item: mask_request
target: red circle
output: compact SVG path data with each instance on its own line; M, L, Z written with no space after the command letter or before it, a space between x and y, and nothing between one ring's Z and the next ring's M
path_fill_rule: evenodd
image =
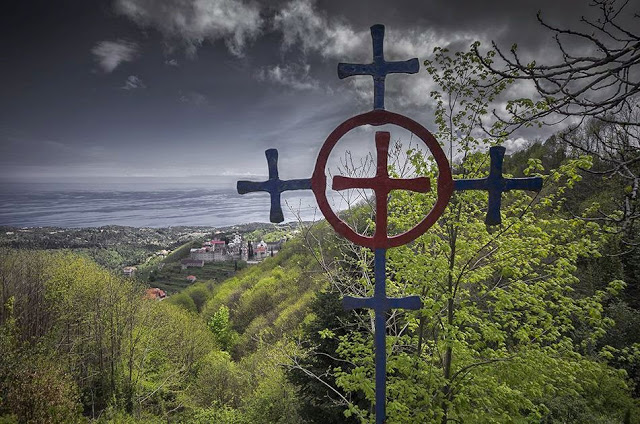
M341 124L327 137L319 153L311 182L312 188L320 209L327 220L338 233L354 243L371 249L396 247L409 243L421 235L437 221L444 211L453 191L453 181L448 161L442 149L432 134L420 124L407 117L384 110L374 110L363 114L352 117ZM404 233L386 238L381 246L371 237L367 237L357 233L336 215L329 205L326 195L326 179L325 170L330 153L341 138L349 131L356 127L368 124L375 126L394 124L410 131L423 141L435 158L439 170L438 181L437 201L425 218L413 228Z

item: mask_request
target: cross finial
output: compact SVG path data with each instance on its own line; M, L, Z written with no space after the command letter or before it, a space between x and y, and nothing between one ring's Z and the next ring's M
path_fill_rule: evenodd
M384 37L385 29L384 25L378 24L370 27L373 46L373 62L369 64L338 63L338 76L341 79L355 75L372 75L374 82L374 109L384 109L385 81L386 75L392 73L404 73L413 74L419 72L419 66L418 59L414 58L406 61L401 61L387 62L384 58Z
M278 151L275 149L267 149L265 153L268 165L269 179L263 182L241 181L237 181L237 190L239 194L245 194L251 192L264 191L269 193L271 197L270 221L274 223L284 222L284 218L281 206L281 199L280 194L285 191L307 189L311 189L311 179L306 179L288 180L284 181L279 179L278 164Z
M513 190L519 190L540 191L542 187L543 181L541 177L515 178L506 178L502 177L503 161L506 149L502 146L495 146L490 148L490 159L491 157L489 177L481 179L454 180L454 186L455 190L484 190L489 192L488 207L485 222L487 226L494 225L499 225L501 222L500 210L501 206L501 196L503 192Z

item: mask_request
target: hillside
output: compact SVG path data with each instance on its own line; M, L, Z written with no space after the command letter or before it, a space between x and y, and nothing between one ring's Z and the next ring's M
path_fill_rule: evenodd
M139 266L139 280L106 270L83 255L62 248L42 251L0 248L0 349L0 419L4 422L111 422L156 423L165 422L243 424L358 423L371 417L373 366L370 311L344 311L339 300L345 294L369 295L372 291L372 252L344 243L324 221L302 229L273 257L236 271L233 262L195 271L174 268L198 240L188 239L163 258L156 256ZM548 179L539 198L519 191L505 194L503 205L504 232L485 229L486 193L467 193L455 199L441 220L413 244L388 251L387 290L391 296L418 294L425 305L419 312L395 310L387 314L390 394L411 393L411 397L389 395L398 422L429 422L428 415L449 405L451 413L468 423L495 416L537 418L543 422L583 423L596 416L599 422L638 422L637 401L631 396L638 378L634 347L640 342L640 322L630 265L637 259L637 252L621 255L617 239L596 223L574 218L572 213L597 198L613 197L605 180L599 192L587 190L596 177L582 177L568 155L560 155L551 144L540 144L504 160L508 171L520 176L529 155L561 170ZM410 198L401 193L390 197L394 229L405 230L433 204L430 195ZM163 301L144 300L144 283L153 279L172 293ZM446 399L446 349L452 349L450 381L457 385L456 397ZM486 157L479 154L468 157L480 177L486 173ZM367 214L356 207L349 218L366 225ZM200 273L195 284L183 284L183 272ZM450 291L447 281L459 281L458 289ZM452 250L460 257L454 263L449 260ZM43 384L56 390L41 391ZM569 180L575 187L564 191Z

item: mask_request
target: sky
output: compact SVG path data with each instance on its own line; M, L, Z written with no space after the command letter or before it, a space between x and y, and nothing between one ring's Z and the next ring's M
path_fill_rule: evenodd
M355 1L303 0L268 1L219 0L83 0L52 1L4 0L0 8L0 78L3 84L0 99L0 179L18 181L123 177L214 177L266 175L265 149L276 148L280 151L280 175L285 178L305 178L311 175L318 150L329 133L345 119L372 109L372 79L368 77L337 79L337 62L371 62L370 25L381 23L386 25L385 54L386 60L428 59L436 46L465 51L475 39L487 46L493 40L506 49L516 42L525 56L548 58L553 48L552 36L535 21L538 9L546 19L558 26L576 26L581 15L591 13L587 0L488 1L466 0L359 0ZM387 76L386 109L407 115L433 131L433 102L428 95L434 85L422 65L419 74ZM545 134L528 132L509 140L512 149Z

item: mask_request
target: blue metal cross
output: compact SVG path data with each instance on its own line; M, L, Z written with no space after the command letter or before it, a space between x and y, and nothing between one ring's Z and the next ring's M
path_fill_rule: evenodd
M267 159L269 176L268 180L263 182L241 181L237 181L237 190L239 194L245 194L251 192L264 191L269 193L271 197L270 221L274 223L284 222L284 218L281 206L281 198L280 194L285 191L296 190L311 189L311 179L279 180L277 161L278 161L278 151L275 149L269 149L264 152Z
M341 79L355 75L372 75L374 82L374 109L384 109L385 81L386 75L392 73L404 73L413 74L419 72L419 63L417 58L404 61L387 62L384 58L383 44L385 28L384 25L378 24L370 27L373 45L373 62L369 64L360 64L338 63L338 76Z
M376 422L382 423L386 416L386 313L391 309L406 309L417 310L421 308L421 301L419 296L412 296L400 298L387 298L386 293L386 249L375 247L374 254L375 285L373 297L364 298L345 296L342 303L345 310L360 308L373 309L375 314L375 397ZM421 192L427 192L430 188L429 178L422 177L413 179L391 179L388 174L388 152L390 137L390 133L380 131L375 134L377 158L377 169L376 176L372 178L351 178L335 176L333 180L333 190L341 190L351 188L368 188L374 190L376 199L376 228L373 238L380 246L387 241L388 195L390 191L400 189Z
M499 225L501 222L500 210L501 206L501 196L503 192L511 190L528 190L537 192L541 190L543 182L542 177L514 178L503 178L502 173L504 156L506 149L501 146L495 146L490 148L490 159L491 157L489 177L482 179L472 179L454 180L454 189L459 191L466 190L484 190L489 192L487 215L485 221L486 225Z
M374 249L374 259L375 285L373 297L363 298L345 296L342 303L345 310L360 308L366 308L375 310L375 331L374 335L375 355L375 405L376 423L383 423L386 418L386 312L391 309L404 309L417 310L421 308L422 304L419 296L411 296L400 298L387 298L386 293L386 249Z

